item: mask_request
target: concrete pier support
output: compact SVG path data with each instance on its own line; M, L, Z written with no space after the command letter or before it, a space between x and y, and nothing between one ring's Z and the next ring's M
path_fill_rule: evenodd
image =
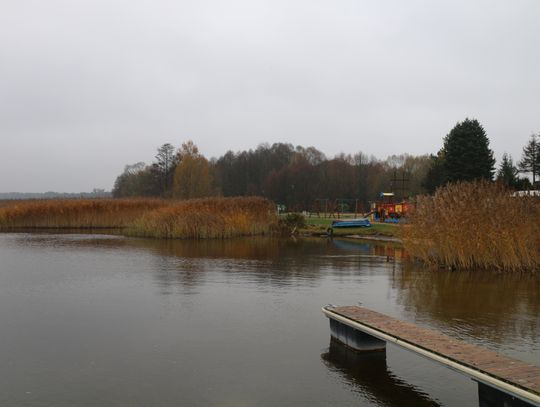
M355 350L364 352L379 351L385 351L386 347L386 341L381 340L349 326L330 318L330 324L331 336L335 339L341 342L347 346Z
M479 407L534 407L535 405L529 403L504 392L479 382L478 384Z

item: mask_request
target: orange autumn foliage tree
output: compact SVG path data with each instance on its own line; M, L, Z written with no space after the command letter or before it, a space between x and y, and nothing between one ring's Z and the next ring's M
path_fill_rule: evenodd
M206 158L200 154L197 147L192 141L183 143L178 155L180 161L176 168L174 176L173 195L175 198L184 199L203 198L212 195L212 180L210 166Z

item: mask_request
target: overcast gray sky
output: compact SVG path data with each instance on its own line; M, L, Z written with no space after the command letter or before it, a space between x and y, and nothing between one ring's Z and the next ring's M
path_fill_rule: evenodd
M498 159L505 150L518 159L531 133L540 131L540 0L365 1L359 0L195 0L0 0L0 192L86 191L95 187L110 189L124 165L140 161L151 162L158 146L168 141L176 146L191 138L207 157L218 156L229 150L254 148L261 142L284 142L316 147L327 154L362 151L380 157L407 152L413 154L436 153L449 129L466 117L477 118L485 128Z

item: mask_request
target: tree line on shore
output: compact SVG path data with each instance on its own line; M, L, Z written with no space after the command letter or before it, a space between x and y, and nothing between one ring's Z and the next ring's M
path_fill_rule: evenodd
M535 184L540 173L540 142L537 135L532 135L518 164L514 164L512 157L505 153L496 172L495 161L485 130L477 120L465 119L454 127L444 139L443 146L436 155L394 155L382 160L359 152L355 154L340 154L331 158L314 147L295 146L286 143L262 144L255 149L236 152L228 151L223 156L207 160L192 141L184 142L179 149L168 143L159 147L153 163L149 165L141 162L126 166L124 172L117 177L112 193L114 197L158 197L186 199L214 196L264 196L293 210L311 210L318 200L352 198L358 201L363 209L383 191L399 191L398 198L433 192L439 187L457 181L469 181L478 179L495 180L514 189L530 189ZM532 173L533 184L522 174Z
M431 162L429 155L415 156L405 154L381 160L360 152L355 154L342 154L329 158L322 152L313 147L294 146L286 143L262 144L255 149L237 152L229 151L221 157L209 160L199 153L197 146L189 140L177 150L169 143L158 148L155 162L149 165L138 163L126 166L124 172L117 177L113 190L113 197L135 197L139 196L187 199L211 196L262 196L296 210L309 210L318 199L333 200L347 198L352 198L365 205L382 191L390 189L393 178L406 176L408 193L414 195L426 192L423 183Z

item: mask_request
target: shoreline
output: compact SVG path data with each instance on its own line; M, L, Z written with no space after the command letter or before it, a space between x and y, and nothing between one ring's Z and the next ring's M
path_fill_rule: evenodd
M377 241L382 242L387 242L403 244L403 240L394 236L374 235L365 235L351 234L353 235L349 235L339 236L339 238L344 237L352 239L363 240Z
M375 234L360 234L356 233L346 234L335 234L331 235L326 232L320 232L300 231L298 235L301 237L318 237L339 238L343 238L359 240L364 240L380 242L385 242L403 244L402 239L394 236Z

